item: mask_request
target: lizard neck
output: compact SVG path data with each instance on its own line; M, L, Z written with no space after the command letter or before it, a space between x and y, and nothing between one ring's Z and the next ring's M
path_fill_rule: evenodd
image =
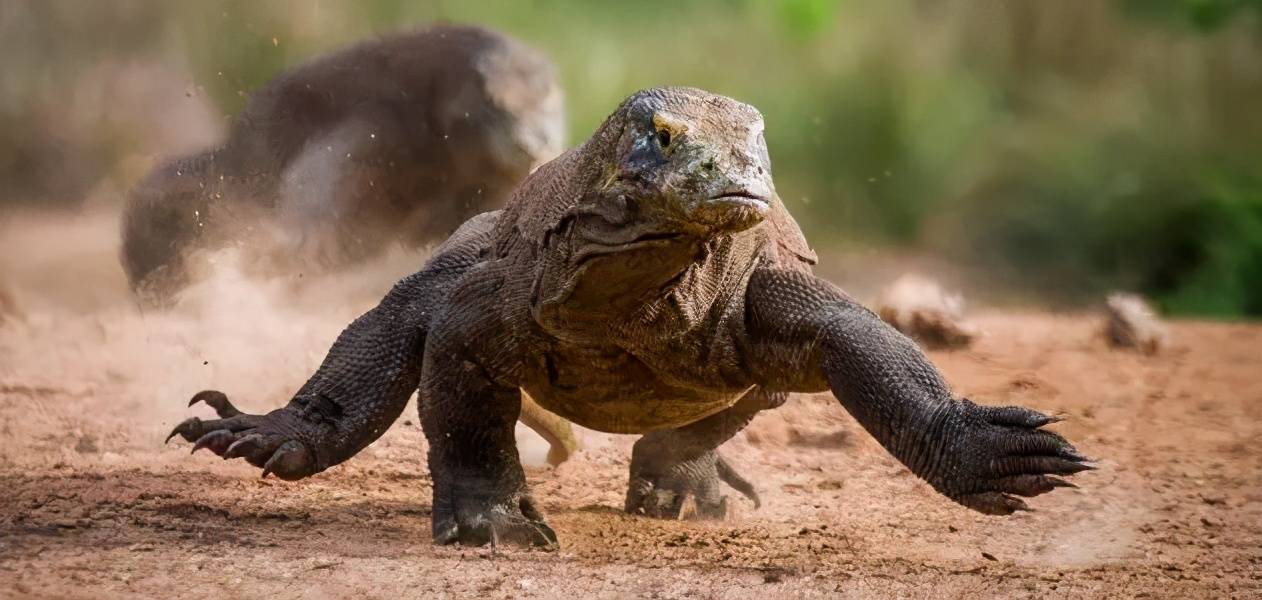
M543 256L537 269L531 299L531 316L548 335L567 341L588 344L612 344L632 352L654 348L661 340L675 339L705 327L720 316L733 296L738 295L758 252L759 236L749 232L706 239L680 235L659 237L649 235L605 253L606 248L577 242L571 247L558 246Z

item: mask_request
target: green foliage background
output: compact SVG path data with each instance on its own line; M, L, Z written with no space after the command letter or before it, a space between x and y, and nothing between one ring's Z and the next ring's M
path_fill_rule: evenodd
M226 115L240 109L248 92L286 66L370 35L437 20L478 23L506 31L548 52L559 65L568 95L572 141L584 138L622 97L639 88L670 83L698 86L746 100L764 111L779 191L824 253L894 249L935 255L1051 302L1087 302L1108 289L1127 288L1147 293L1173 313L1262 317L1262 1L1254 0L733 0L602 2L568 0L424 1L413 0L172 2L121 0L114 2L43 2L21 11L0 7L0 31L7 72L0 81L0 119L19 124L32 98L44 98L102 56L177 58ZM11 134L0 146L23 144L21 135Z

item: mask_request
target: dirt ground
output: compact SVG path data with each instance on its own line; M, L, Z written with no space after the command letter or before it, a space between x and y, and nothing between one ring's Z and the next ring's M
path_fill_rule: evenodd
M0 598L230 598L565 597L575 598L982 597L1262 597L1262 325L1174 322L1170 351L1154 357L1109 350L1099 338L1095 315L981 313L977 321L986 335L970 350L932 354L958 392L984 404L1018 403L1069 417L1055 428L1099 461L1099 470L1076 477L1079 486L1033 500L1036 511L1002 519L974 514L944 500L888 456L829 396L801 397L759 418L723 450L764 492L761 510L740 499L732 519L721 522L663 522L621 514L631 437L582 432L585 449L555 470L542 466L543 445L533 434L519 432L529 476L563 544L559 552L438 547L429 544L430 485L415 408L359 457L304 482L260 481L257 469L161 442L174 423L191 414L208 416L209 408L185 408L186 399L202 388L224 389L246 410L257 412L282 404L315 366L338 331L417 257L396 257L392 265L341 277L305 279L298 294L292 280L258 284L225 274L199 287L173 312L141 312L128 301L114 258L112 222L103 217L2 225L0 231L0 341Z

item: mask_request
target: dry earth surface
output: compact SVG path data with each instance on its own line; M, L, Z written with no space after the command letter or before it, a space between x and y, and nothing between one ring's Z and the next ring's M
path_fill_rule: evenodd
M109 216L0 223L0 346L0 598L230 598L567 597L571 598L980 597L1258 597L1262 590L1262 325L1175 322L1169 351L1153 357L1107 349L1094 315L982 314L976 320L985 334L971 350L932 354L959 393L987 404L1017 403L1066 415L1056 428L1098 460L1100 469L1075 478L1080 487L1033 500L1038 511L1001 519L974 514L944 500L888 456L829 396L801 397L759 418L723 450L764 492L761 510L740 499L733 517L723 522L664 522L621 514L631 437L582 432L586 448L557 469L542 467L542 442L521 431L529 478L563 544L558 552L438 547L429 544L430 484L414 408L360 457L297 484L257 478L259 470L161 441L173 425L189 414L208 415L209 408L186 409L185 400L201 388L222 388L251 413L281 405L316 365L336 333L418 257L398 256L379 268L344 275L254 283L225 270L193 291L175 311L141 312L128 301L115 260Z

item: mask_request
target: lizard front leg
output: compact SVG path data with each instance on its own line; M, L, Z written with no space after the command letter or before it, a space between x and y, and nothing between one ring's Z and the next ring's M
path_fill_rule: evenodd
M629 513L664 518L678 518L687 497L694 499L698 518L723 518L727 516L727 498L721 494L721 482L726 483L749 498L758 507L761 503L754 486L737 472L716 449L745 427L759 411L777 406L785 401L787 395L768 392L758 387L745 394L733 407L681 428L650 432L639 439L633 447L625 509Z
M1018 406L990 407L955 398L941 376L915 344L832 285L807 273L760 267L751 277L746 294L745 321L748 359L760 379L782 389L817 391L830 388L839 401L886 450L944 495L980 513L1003 515L1028 508L1018 496L1034 496L1071 485L1061 477L1092 468L1067 440L1042 428L1055 418Z
M429 444L428 462L433 483L433 539L436 544L497 545L503 543L554 548L558 538L545 521L526 484L514 437L514 426L521 410L521 391L514 385L496 380L484 357L491 353L490 361L512 359L513 351L504 329L496 324L486 303L494 301L495 295L485 289L456 294L452 310L435 329L427 349L420 391L421 424ZM488 353L477 348L493 348Z
M425 314L435 283L431 272L423 271L400 282L381 304L355 321L339 336L320 368L286 406L262 415L245 414L236 409L222 392L205 391L194 396L189 406L202 401L216 409L221 419L205 420L193 417L177 425L168 438L178 435L193 443L193 452L206 448L226 459L239 457L283 479L301 479L346 460L380 436L400 414L418 383L425 336Z
M439 249L423 270L400 281L376 307L355 320L337 339L319 368L288 405L263 415L241 414L221 392L207 391L195 395L190 405L203 401L215 408L221 419L203 420L193 417L177 425L168 438L178 435L194 444L193 451L206 448L226 459L239 457L284 479L301 479L346 460L382 435L401 413L419 381L428 331L435 314L442 313L452 287L477 261L496 217L492 212L471 220Z

